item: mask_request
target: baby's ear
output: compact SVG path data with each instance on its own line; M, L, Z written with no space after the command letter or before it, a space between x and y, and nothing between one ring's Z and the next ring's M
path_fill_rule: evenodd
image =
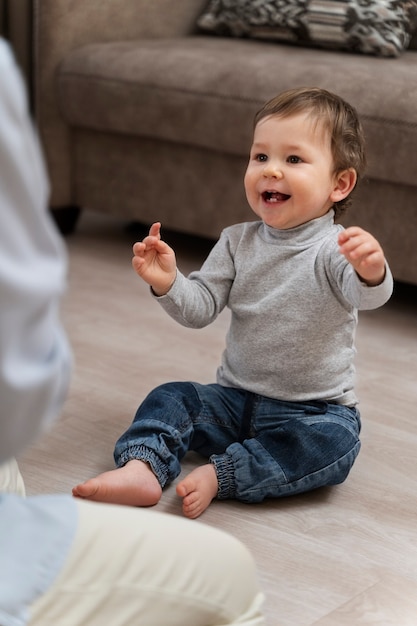
M330 199L335 203L340 201L347 197L355 187L357 179L357 174L354 168L348 168L350 169L344 170L336 175L335 186L331 195Z

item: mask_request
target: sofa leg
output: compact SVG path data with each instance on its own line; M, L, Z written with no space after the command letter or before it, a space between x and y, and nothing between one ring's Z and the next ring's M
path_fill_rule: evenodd
M50 212L61 234L65 236L73 233L76 227L77 222L81 213L80 207L70 205L70 206L51 208Z

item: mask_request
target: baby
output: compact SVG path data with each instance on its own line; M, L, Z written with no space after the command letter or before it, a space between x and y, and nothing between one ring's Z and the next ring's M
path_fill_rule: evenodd
M354 340L358 310L376 308L384 304L392 294L393 280L381 246L371 234L356 226L345 229L334 220L344 209L365 167L364 135L355 109L338 96L318 88L300 88L285 92L265 104L255 117L253 142L244 181L247 199L258 220L226 227L200 270L186 277L177 269L174 251L160 238L160 223L152 224L148 237L134 245L133 268L149 284L158 303L179 323L195 329L210 324L226 306L231 310L231 320L216 383L174 382L158 386L142 402L130 427L117 441L114 454L117 467L73 488L74 497L138 506L154 505L159 501L164 487L174 481L181 471L180 461L190 449L208 459L177 484L176 493L182 498L184 515L194 519L203 513L213 499L235 499L252 504L344 482L360 450L360 419L354 387Z

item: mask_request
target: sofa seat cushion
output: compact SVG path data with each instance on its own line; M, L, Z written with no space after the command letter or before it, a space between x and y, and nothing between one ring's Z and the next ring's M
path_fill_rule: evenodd
M253 115L265 101L285 89L306 85L316 85L338 93L356 107L363 121L367 137L369 158L368 174L373 178L396 183L415 184L415 148L417 141L417 68L416 53L406 52L398 59L384 59L323 50L305 49L289 45L207 36L195 36L175 39L159 39L91 44L74 50L62 62L57 76L59 105L64 118L73 127L154 138L247 157L251 140ZM383 151L384 159L377 158Z

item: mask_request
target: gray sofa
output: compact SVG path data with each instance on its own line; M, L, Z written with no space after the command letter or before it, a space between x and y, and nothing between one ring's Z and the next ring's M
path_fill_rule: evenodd
M215 239L225 225L254 218L246 203L242 182L251 139L253 115L263 102L282 90L299 85L318 85L337 92L357 107L364 124L368 145L368 176L356 191L354 205L342 220L346 224L357 224L372 231L384 246L396 280L417 285L417 51L411 48L397 58L384 58L257 41L204 35L196 30L196 21L207 0L91 0L76 3L71 0L35 0L35 113L52 183L51 207L57 215L76 215L77 208L88 208L147 224L159 219L166 228Z

